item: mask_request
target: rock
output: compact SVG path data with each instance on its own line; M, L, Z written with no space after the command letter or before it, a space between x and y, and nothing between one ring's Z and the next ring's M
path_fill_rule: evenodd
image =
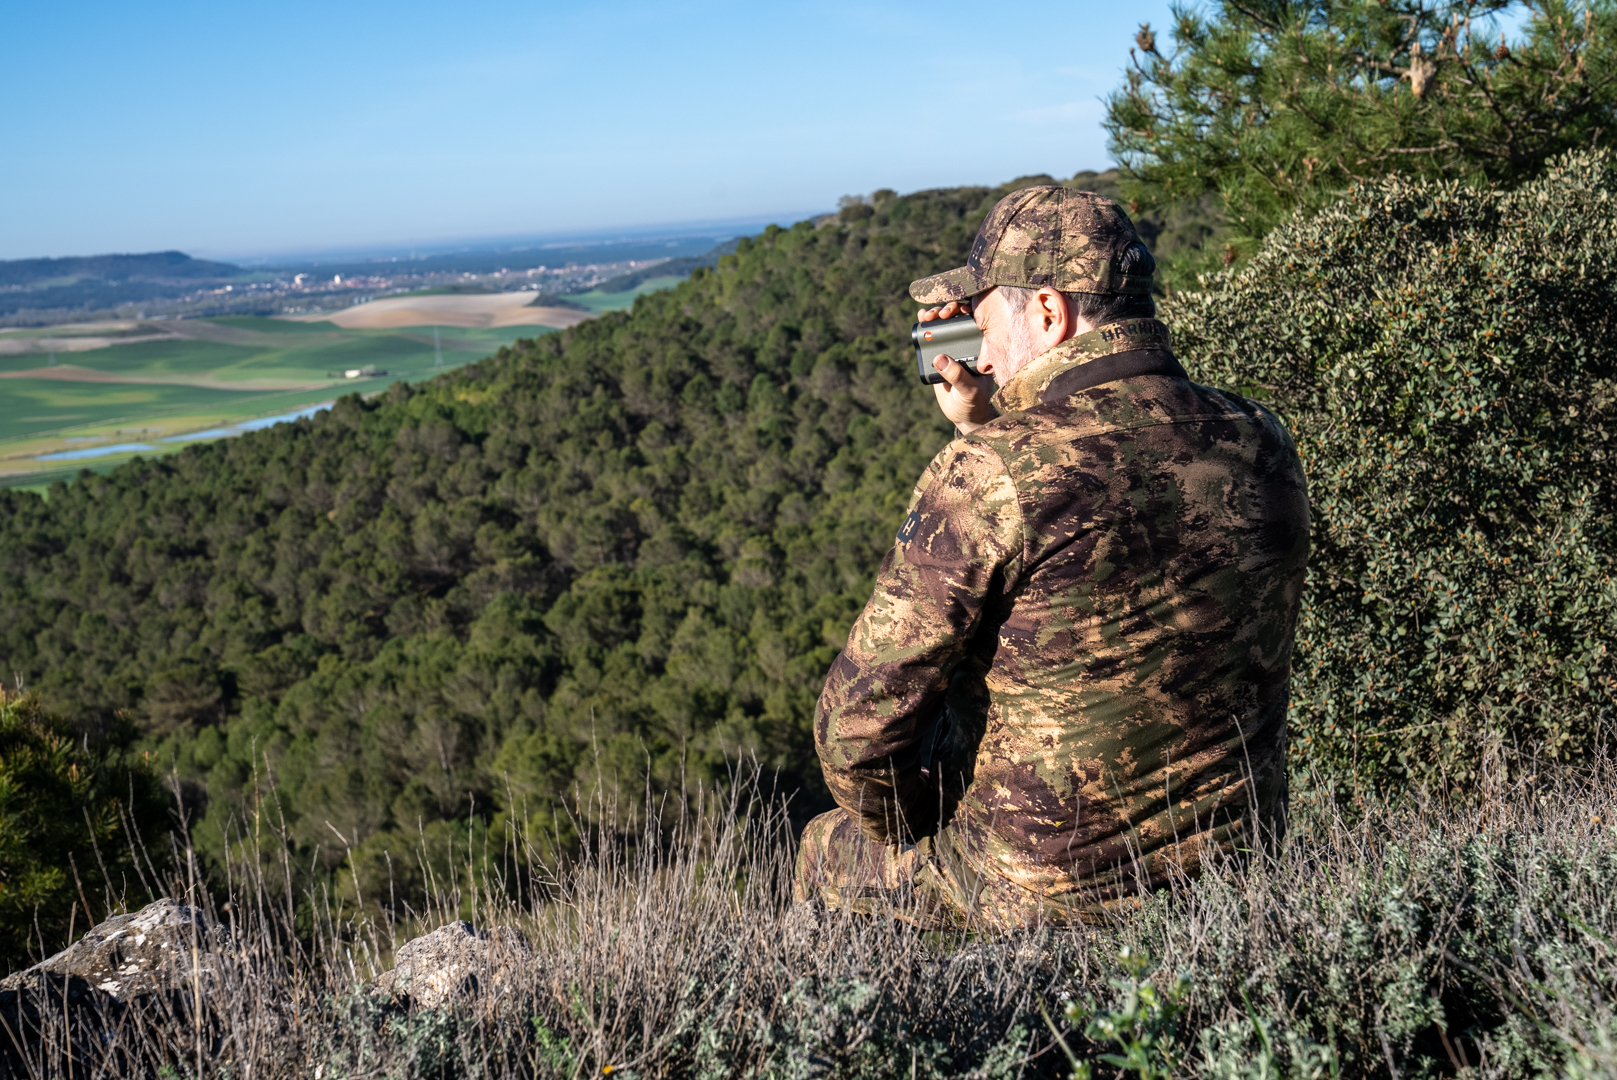
M50 975L80 978L91 987L122 1002L140 994L188 987L199 970L211 980L216 965L202 958L193 963L192 950L196 945L204 955L228 943L228 933L221 928L208 926L199 910L165 898L154 902L136 912L111 917L88 931L80 940L36 966L0 979L0 992L25 990L40 982L40 976Z
M408 942L396 951L394 968L379 977L377 988L395 996L406 996L420 1007L435 1008L463 995L496 992L509 984L516 973L526 967L533 955L527 939L519 930L508 926L482 931L465 921L456 921Z

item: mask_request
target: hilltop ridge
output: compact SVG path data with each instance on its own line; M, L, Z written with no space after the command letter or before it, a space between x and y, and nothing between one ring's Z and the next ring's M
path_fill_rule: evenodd
M550 806L609 762L637 798L648 770L655 783L721 774L735 754L757 755L811 810L820 798L809 723L821 679L863 600L915 478L950 435L906 357L910 279L962 261L982 215L1007 188L970 187L899 197L869 217L767 230L673 288L641 296L634 306L499 352L458 372L366 401L350 395L325 414L54 487L49 498L0 491L0 589L13 616L0 632L0 655L64 718L93 731L128 716L163 761L172 761L216 824L241 807L257 755L269 753L296 841L328 867L348 861L362 877L385 872L385 852L413 846L420 822L434 851L465 842L467 794L490 814ZM351 857L329 848L327 820L355 844Z
M139 280L186 281L229 278L244 274L242 268L226 263L197 259L177 250L141 254L112 254L96 256L0 260L0 287L46 286L62 279L94 279L112 282Z

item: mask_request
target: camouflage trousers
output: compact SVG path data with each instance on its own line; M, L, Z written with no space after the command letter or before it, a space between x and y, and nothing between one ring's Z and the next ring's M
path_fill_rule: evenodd
M1044 924L1063 925L1103 921L1108 911L1137 906L1137 896L1097 899L1077 891L1057 896L1042 896L998 876L976 873L960 855L949 826L913 844L885 845L866 839L855 816L840 808L812 819L803 831L795 869L794 898L798 903L818 899L831 909L895 917L927 929L959 928L1008 929Z

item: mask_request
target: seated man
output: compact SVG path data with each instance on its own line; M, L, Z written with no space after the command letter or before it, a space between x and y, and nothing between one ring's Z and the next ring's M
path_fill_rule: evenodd
M1174 870L1196 875L1207 858L1272 840L1283 826L1289 667L1310 539L1307 482L1291 438L1275 416L1253 401L1189 381L1149 294L1155 265L1119 206L1093 194L1051 186L1022 189L999 202L979 230L967 266L912 283L923 321L970 312L984 335L978 375L940 356L939 404L960 432L922 476L869 601L825 683L814 722L818 754L838 808L806 826L797 865L796 898L854 910L894 912L924 925L1012 926L1091 919L1163 884Z

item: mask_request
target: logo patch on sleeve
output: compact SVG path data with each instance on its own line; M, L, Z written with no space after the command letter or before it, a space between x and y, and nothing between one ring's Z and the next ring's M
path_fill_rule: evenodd
M921 518L918 510L912 510L906 518L897 534L897 542L902 543L908 543L915 533L919 526Z

